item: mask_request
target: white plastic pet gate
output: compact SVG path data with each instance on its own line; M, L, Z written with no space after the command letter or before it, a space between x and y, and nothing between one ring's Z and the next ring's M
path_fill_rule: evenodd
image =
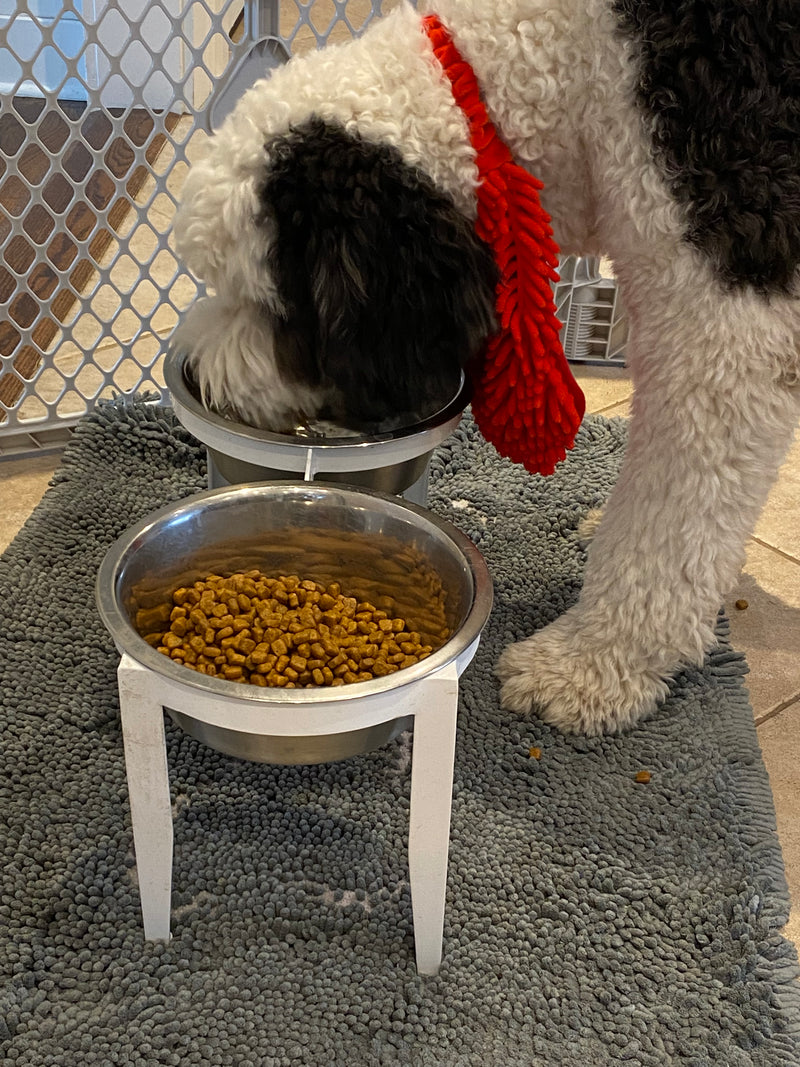
M183 178L201 139L222 119L239 93L266 67L283 62L286 57L358 33L399 0L167 0L127 0L123 6L107 0L34 0L26 4L0 1L0 457L25 454L63 445L73 425L99 398L141 390L165 394L161 368L166 339L200 287L176 260L171 241L172 220ZM624 326L613 283L600 278L596 259L565 261L564 279L555 296L564 321L567 356L604 362L620 357Z

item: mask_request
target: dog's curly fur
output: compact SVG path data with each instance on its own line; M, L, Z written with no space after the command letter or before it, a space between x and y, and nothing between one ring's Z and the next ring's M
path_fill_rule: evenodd
M519 162L545 182L542 198L563 253L610 255L632 326L627 355L635 387L629 443L622 472L589 547L581 599L553 624L505 650L499 665L504 706L521 714L535 712L564 730L597 733L630 726L654 707L680 663L699 660L711 642L718 604L740 569L744 547L792 437L800 408L800 304L797 293L800 246L800 13L791 0L569 0L442 0L434 6L478 78L490 116ZM182 333L209 401L232 405L253 422L269 425L292 411L335 403L336 382L313 374L319 355L308 332L299 362L290 368L281 347L304 266L313 277L318 256L302 264L297 247L284 262L280 249L292 217L273 206L270 175L287 151L294 168L300 144L321 126L360 152L391 160L391 181L422 190L468 223L474 218L477 170L465 123L413 9L404 4L355 41L293 61L248 91L189 175L176 227L177 247L190 267L217 292L191 315ZM478 268L467 303L476 313L465 344L479 343L487 278L461 232L457 255ZM419 341L410 315L401 349L419 353ZM390 273L380 284L391 286L391 249L383 249ZM371 307L372 330L381 316Z
M688 239L713 259L719 276L733 286L752 286L764 292L791 292L800 256L800 140L797 135L800 94L797 5L791 0L743 4L742 0L707 0L703 3L662 4L656 0L617 0L615 7L622 17L622 25L639 50L636 96L652 124L654 148L674 196L688 207Z
M270 251L270 265L285 312L275 325L277 367L282 376L308 384L325 383L333 398L330 418L362 426L396 419L406 423L440 409L452 398L462 370L495 327L494 298L496 270L490 250L475 235L473 225L422 171L405 166L396 148L347 133L342 125L315 118L270 143L271 166L258 196L263 208L258 221L276 232Z

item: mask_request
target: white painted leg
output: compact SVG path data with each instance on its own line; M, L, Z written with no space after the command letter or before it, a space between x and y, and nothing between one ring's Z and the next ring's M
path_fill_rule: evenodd
M145 939L169 939L173 841L173 830L166 749L163 708L156 695L153 674L123 654L118 670L120 703L127 778Z
M425 709L415 716L412 754L409 841L409 864L417 969L420 975L436 975L441 963L452 796L453 774L458 698L458 676L453 664L425 682Z

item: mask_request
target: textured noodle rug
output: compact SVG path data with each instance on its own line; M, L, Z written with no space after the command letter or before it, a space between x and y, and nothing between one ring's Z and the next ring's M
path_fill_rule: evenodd
M800 1064L800 1006L795 949L779 935L789 908L771 798L743 685L744 660L728 646L726 620L719 618L719 645L701 669L684 671L654 718L622 738L564 738L536 720L524 723L501 712L492 667L503 645L556 617L578 594L584 557L575 532L581 516L608 496L625 445L624 423L587 418L573 451L551 479L532 477L496 457L467 419L434 460L430 505L476 540L492 571L497 602L478 655L462 679L443 968L435 980L415 975L406 853L410 745L407 735L366 756L331 765L289 768L250 764L219 755L167 726L176 829L172 942L146 944L142 938L116 692L116 654L95 613L92 583L109 543L144 513L204 487L204 452L163 407L118 402L105 405L81 423L46 496L0 562L0 722L2 847L0 1061L12 1065L156 1064L249 1067L364 1067L402 1063L418 1067L585 1067L589 1065L771 1067ZM646 768L650 784L634 781Z

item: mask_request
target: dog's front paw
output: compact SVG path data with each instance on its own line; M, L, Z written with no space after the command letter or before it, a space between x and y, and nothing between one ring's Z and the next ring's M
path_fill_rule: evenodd
M498 661L497 673L502 683L501 701L504 708L525 715L534 714L566 733L593 735L616 732L630 727L651 711L668 690L663 678L640 664L627 661L619 649L604 642L591 643L573 627L568 613L538 633L507 648Z

